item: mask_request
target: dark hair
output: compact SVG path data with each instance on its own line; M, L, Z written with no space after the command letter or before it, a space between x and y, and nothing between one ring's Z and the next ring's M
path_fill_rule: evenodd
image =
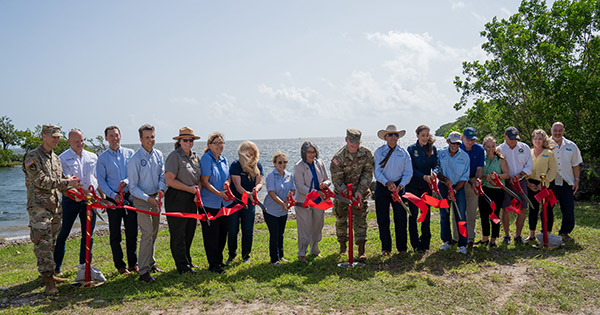
M220 138L224 140L223 134L219 132L214 132L210 134L207 139L207 145L204 150L204 154L205 153L209 151L209 145L213 143L216 138Z
M138 130L140 138L144 137L143 136L143 131L147 130L154 131L156 131L155 130L154 126L147 124L143 124Z
M182 139L178 139L174 144L174 148L175 150L179 148L180 146L181 148L180 140Z
M319 156L319 151L316 145L312 141L308 140L306 141L304 141L301 147L301 158L305 163L306 161L306 152L310 147L314 148L316 154L315 158L318 158Z
M115 129L119 131L119 135L120 133L120 129L116 126L113 125L111 126L106 127L104 131L105 137L107 136L109 131L111 130L115 130Z
M435 138L431 135L430 130L430 128L426 125L421 125L417 127L416 132L417 137L421 131L426 130L429 132L429 138L427 144L426 143L427 149L427 154L429 158L433 153L433 143L435 142Z

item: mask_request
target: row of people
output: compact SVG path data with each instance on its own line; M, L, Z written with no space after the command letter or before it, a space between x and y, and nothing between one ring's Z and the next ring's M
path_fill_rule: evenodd
M543 130L536 130L533 135L534 150L519 141L518 129L511 127L506 129L505 143L497 147L493 137L485 137L482 146L476 143L477 137L474 128L466 128L462 135L453 131L446 140L449 146L437 151L429 127L422 125L416 129L417 142L404 150L397 143L406 132L391 125L378 132L378 137L386 142L373 153L361 144L361 131L349 128L346 133L346 145L333 156L330 165L331 181L315 144L307 140L301 147L301 159L290 174L286 169L288 157L279 151L272 158L274 169L266 178L267 190L264 215L270 232L270 255L272 264L277 265L286 260L283 255L283 235L290 205L285 201L290 193L299 201L295 208L298 226L298 260L306 262L306 252L318 256L324 217L322 210L301 206L307 194L313 190L320 191L332 183L335 193L361 202L353 213L355 241L358 246L358 259L365 259L367 200L374 175L376 182L374 197L383 256L391 252L389 208L393 208L397 250L402 253L407 251L407 224L411 243L415 251L428 251L430 243L430 213L425 216L419 236L417 220L419 208L410 202L408 207L394 200L394 192L409 192L419 196L433 193L430 189L437 173L442 198L452 199L448 191L453 191L457 210L452 215L466 223L467 235L459 233L454 219L454 238L451 232L450 212L443 208L440 213L442 249L448 249L453 241L457 242L461 253L474 244L476 211L478 207L481 214L483 238L479 242L494 247L500 226L488 219L492 209L474 191L477 179L482 179L485 194L506 210L512 198L491 184L490 175L493 171L503 180L521 174L521 188L531 194L540 190L542 184L555 190L563 210L563 226L560 233L566 236L574 227L572 195L577 189L581 156L575 144L561 137L565 127L556 122L552 128L556 159L563 159L563 169L555 160L548 138ZM83 134L77 129L69 133L70 149L62 153L57 164L51 149L57 145L60 130L57 126L45 125L42 131L43 144L24 159L32 233L38 259L38 266L49 291L54 292L53 281L62 280L51 273L59 273L64 255L64 243L77 216L82 220L82 231L85 236L85 203L62 196L62 226L58 234L56 214L61 212L58 190L96 188L109 200L117 204L130 204L140 209L160 213L160 197L165 193L165 211L199 213L195 192L200 191L206 213L215 216L224 207L231 207L233 203L226 194L228 184L239 201L244 191L251 199L244 208L228 216L200 222L210 271L220 272L237 257L237 237L241 224L242 236L241 256L244 261L250 260L257 191L263 187L263 170L259 160L259 150L253 142L245 141L238 149L239 159L229 165L223 154L224 139L221 133L211 133L201 158L192 150L194 141L199 139L189 127L181 128L176 138L175 149L163 163L162 153L154 148L154 127L146 124L139 128L141 147L137 152L120 146L121 135L118 127L111 126L104 129L109 148L98 157L83 149ZM159 217L124 209L108 210L111 249L115 266L121 273L139 272L141 281L153 282L152 272L161 272L154 259L154 244L158 230ZM171 251L177 270L182 273L195 272L190 250L197 222L193 219L168 216ZM341 253L346 253L348 239L347 218L349 205L335 198L332 211L336 218L336 233ZM50 198L43 206L54 211L54 218L36 218L35 201ZM121 246L121 222L125 225L127 264L123 261ZM516 242L523 242L520 236L526 211L522 211L517 220ZM534 236L538 209L530 212L530 238ZM507 211L503 211L502 221L506 235L503 242L510 243ZM79 263L84 264L85 242L82 237ZM139 268L136 254L138 226L141 233L139 253ZM223 250L227 242L229 257L223 265ZM348 196L347 184L354 185L353 195ZM46 181L45 187L38 181L41 175ZM321 192L318 202L326 196Z

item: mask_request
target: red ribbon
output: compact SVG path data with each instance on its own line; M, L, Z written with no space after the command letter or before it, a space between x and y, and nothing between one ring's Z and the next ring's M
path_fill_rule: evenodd
M489 217L495 224L499 224L500 222L500 220L495 213L496 206L494 201L492 201L492 203L490 205L492 212Z
M509 212L513 212L519 214L521 213L520 209L522 205L522 201L513 198L510 205L504 209Z
M306 198L302 206L306 208L311 207L317 209L324 210L324 211L329 209L333 207L333 203L332 201L328 199L323 201L318 204L313 201L320 197L319 192L315 190L313 190L306 195ZM327 197L327 192L326 195Z
M466 225L466 221L458 221L458 217L457 219L458 223L459 232L463 237L467 237L467 229L465 225ZM456 199L454 191L452 186L449 186L448 188L448 192L449 196L451 196L452 201L456 204ZM457 213L458 213L461 211L458 209L456 209Z
M199 207L204 208L203 204L199 187L196 186L195 189L195 199L194 201L196 206Z
M311 190L306 196L305 200L302 205L302 206L306 208L309 207L309 201L313 201L320 197L318 191L314 190ZM314 202L313 203L314 205Z

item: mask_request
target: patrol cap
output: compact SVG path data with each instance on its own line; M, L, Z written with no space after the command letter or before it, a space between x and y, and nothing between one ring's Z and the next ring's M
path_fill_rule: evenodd
M448 135L447 140L451 143L462 143L461 138L461 134L455 130Z
M506 127L505 134L510 140L520 139L519 132L517 128L512 126L507 128Z
M463 130L463 135L466 139L471 140L473 139L478 140L475 128L471 127L468 127Z
M47 125L43 125L42 128L42 134L45 134L50 135L56 137L56 136L60 137L63 136L61 132L61 128L60 127L56 125L49 124Z
M346 138L347 138L349 142L355 143L359 143L361 142L360 138L361 139L362 132L359 130L354 128L350 128L346 130Z

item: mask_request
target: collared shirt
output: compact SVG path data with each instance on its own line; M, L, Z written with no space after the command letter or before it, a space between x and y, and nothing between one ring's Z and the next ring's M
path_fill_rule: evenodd
M199 156L194 152L190 152L189 157L181 147L179 147L170 153L165 162L165 172L170 172L174 174L176 179L182 183L188 186L200 185L201 170Z
M477 168L484 166L485 151L482 145L475 143L468 152L465 148L464 143L461 143L460 148L464 150L469 156L470 160L470 172L469 177L472 178L476 176Z
M267 191L274 191L277 196L283 201L287 200L287 196L290 191L295 190L294 180L292 174L284 169L284 175L282 176L276 168L272 172L267 175L266 180ZM268 213L273 216L280 217L288 214L288 211L283 209L283 207L275 202L267 192L267 194L263 203L266 208Z
M555 184L561 186L565 180L569 185L573 185L575 181L573 172L572 168L582 163L583 163L580 150L577 145L573 142L563 137L562 145L559 147L557 143L553 141L556 147L553 149L554 155L557 161L557 174L555 178Z
M513 177L523 172L528 175L531 174L533 166L533 161L530 147L526 144L522 142L518 141L513 149L510 148L506 142L498 146L498 149L505 158L509 167L509 175Z
M374 172L376 180L384 185L388 182L396 182L400 180L399 184L405 187L410 181L413 175L413 169L411 159L408 153L398 145L393 149L394 151L389 158L384 168L380 166L381 161L383 161L388 153L391 149L387 144L387 143L377 148L374 154L375 167Z
M99 188L110 198L114 200L119 190L120 181L124 181L128 185L127 163L134 154L134 150L128 148L120 147L116 152L109 148L99 155L97 163L96 170ZM129 187L125 186L123 190L125 192L129 192Z
M200 163L202 176L209 176L209 183L216 189L220 191L223 190L224 184L229 177L229 167L226 158L222 155L220 155L218 161L209 149L201 158ZM218 209L224 206L229 206L233 201L226 201L222 198L209 191L206 187L201 188L201 197L205 206Z
M164 178L164 168L163 155L161 151L154 149L149 153L142 147L140 147L129 160L128 167L128 176L130 193L135 197L139 199L146 200L152 195L156 193L160 190L164 191L166 190L166 186Z
M458 149L457 153L452 157L449 151L449 147L446 147L438 151L438 165L436 168L436 173L440 172L446 177L450 179L454 185L461 181L467 181L469 178L470 161L469 157L467 153L461 149Z
M368 190L373 178L374 164L374 160L372 152L367 148L361 145L355 154L351 153L347 150L347 146L344 146L335 153L331 161L330 168L331 176L335 191L347 194L347 185L352 183L354 192L360 192L365 197L367 197Z
M61 200L60 193L66 193L68 181L63 173L60 159L53 151L47 152L41 143L37 148L31 151L24 156L22 168L25 174L25 182L27 189L27 207L42 207L55 212L59 205Z
M497 156L495 154L492 160L490 160L487 154L485 156L483 171L484 176L485 175L489 175L493 173L494 172L498 175L502 175L501 163L501 159ZM482 179L482 185L489 188L497 189L501 189L501 188L493 186L488 180ZM503 184L504 184L504 180L500 180Z
M91 152L84 150L82 150L81 158L72 148L69 148L68 150L60 154L59 157L61 161L63 172L65 176L70 176L79 178L80 182L84 189L88 189L89 186L93 186L96 190L98 187L98 182L96 176L96 171L97 155Z
M545 182L544 180L545 187L549 187L551 181L555 178L557 171L557 163L556 159L552 150L548 149L544 149L541 154L536 157L534 154L534 149L531 149L531 152L533 160L533 166L531 175L528 178L537 180L541 182L541 175L544 174L545 176Z
M427 182L423 178L424 175L430 175L432 170L435 169L438 163L438 156L437 149L433 144L432 152L431 156L428 156L428 150L427 146L421 146L418 141L415 144L411 145L407 148L408 154L410 155L413 168L413 175L409 184L409 186L419 188L427 188L428 186Z
M233 175L240 176L240 183L243 189L249 192L251 192L257 184L256 182L256 178L251 178L249 174L245 171L243 169L239 160L235 160L229 167L229 175ZM237 198L241 198L243 192L238 192L237 188L233 184L231 187L232 192ZM262 164L258 161L257 166L259 170L259 175L264 176Z

